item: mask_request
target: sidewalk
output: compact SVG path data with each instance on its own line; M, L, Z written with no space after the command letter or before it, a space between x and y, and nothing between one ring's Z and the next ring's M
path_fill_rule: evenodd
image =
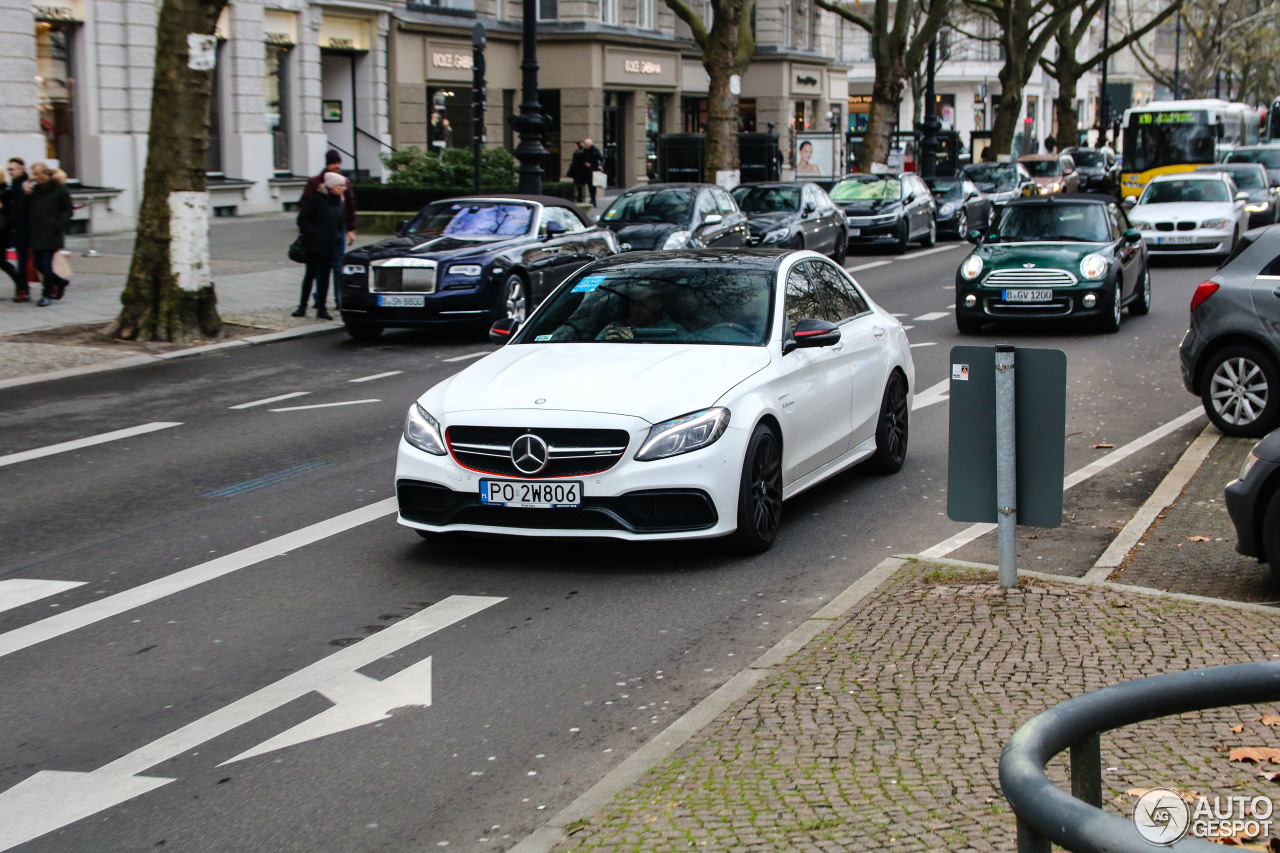
M1155 589L1026 573L1015 590L999 589L993 566L907 558L887 560L647 747L649 755L620 768L514 850L518 851L815 850L1015 850L1016 822L998 788L997 762L1013 730L1036 714L1074 694L1167 671L1279 658L1280 609L1162 593ZM1268 707L1236 707L1158 720L1102 735L1105 809L1128 818L1136 801L1135 788L1172 787L1213 796L1280 796L1254 764L1228 761L1228 749L1241 746L1280 747L1280 731L1258 723ZM1132 550L1119 578L1150 585L1256 595L1269 570L1234 554L1234 535L1221 507L1221 493L1253 441L1224 439L1215 445L1180 497ZM1069 791L1065 755L1050 764L1049 777Z

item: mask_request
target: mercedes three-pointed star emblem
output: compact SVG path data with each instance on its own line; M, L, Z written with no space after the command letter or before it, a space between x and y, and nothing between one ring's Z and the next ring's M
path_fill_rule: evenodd
M510 453L514 465L522 474L531 475L540 472L547 464L549 457L548 445L539 437L529 432L520 436L512 443Z

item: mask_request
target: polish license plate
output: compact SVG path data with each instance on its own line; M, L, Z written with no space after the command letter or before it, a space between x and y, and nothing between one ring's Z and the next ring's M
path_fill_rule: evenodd
M1178 235L1177 236L1157 237L1157 245L1167 245L1188 244L1194 241L1191 235Z
M422 295L378 295L378 306L383 307L424 307L426 298Z
M580 506L582 494L582 483L577 481L520 481L484 479L480 481L480 496L482 504L489 506L501 506L521 508L572 508Z
M1052 300L1053 294L1052 289L1007 289L1003 291L1003 300L1006 302L1048 302Z
M848 231L849 236L860 236L861 232L861 228L849 228Z

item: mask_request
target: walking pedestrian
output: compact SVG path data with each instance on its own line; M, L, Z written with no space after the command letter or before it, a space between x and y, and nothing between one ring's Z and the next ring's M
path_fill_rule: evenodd
M586 188L590 178L590 174L584 160L584 144L580 141L575 143L576 148L572 155L570 165L567 172L569 178L573 181L575 190L575 201L580 202L585 201L587 195Z
M14 302L30 302L28 272L31 265L29 238L28 201L25 189L28 178L24 160L16 156L8 161L9 182L7 191L4 195L4 212L8 221L8 233L0 246L0 254L5 254L8 247L15 248L17 262L16 273L10 273L15 285Z
M43 285L38 307L46 307L56 300L62 299L70 282L54 271L54 256L63 248L65 231L72 218L73 205L70 193L62 182L55 179L54 173L43 162L32 164L31 179L24 187L28 205L29 243L34 255L36 269L40 273Z
M590 193L590 201L593 208L597 203L597 190L595 174L604 172L604 158L602 153L594 144L591 138L585 138L582 143L583 147L583 161L588 171L588 186Z
M303 238L305 258L305 270L299 306L292 316L304 317L314 284L316 318L328 320L333 319L325 307L334 253L343 241L344 192L347 188L346 178L336 171L325 173L318 189L307 197L300 206L297 223Z
M342 260L347 248L354 244L356 233L356 208L354 194L349 188L343 195L343 224L338 227L342 236L335 247L332 261L333 285L335 307L340 307L340 299L338 283L342 265ZM328 149L325 157L326 165L322 172L310 178L305 186L300 199L300 205L317 191L327 174L334 173L342 174L341 154L335 149Z

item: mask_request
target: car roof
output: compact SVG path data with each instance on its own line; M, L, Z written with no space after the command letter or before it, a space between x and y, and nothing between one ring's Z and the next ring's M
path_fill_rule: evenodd
M657 264L667 268L681 263L702 264L712 260L719 265L726 267L767 270L775 270L786 256L796 253L796 249L748 249L744 248L722 249L709 249L650 251L623 253L607 257L596 262L592 267L593 271L622 268L630 266L648 266Z
M806 181L775 181L771 182L753 182L740 184L733 189L748 188L787 188L796 187L813 186L812 182Z
M1150 183L1165 182L1181 179L1185 179L1209 181L1222 181L1225 177L1221 173L1207 172L1185 172L1160 174L1151 179Z
M1081 193L1060 193L1055 195L1015 199L1006 206L1042 206L1067 203L1074 204L1085 203L1103 205L1110 203L1115 203L1115 199L1110 197Z
M1059 159L1060 155L1053 153L1047 154L1029 154L1023 155L1018 158L1018 162L1047 161Z
M621 193L624 195L635 192L670 189L689 189L693 190L717 187L718 185L713 184L692 182L669 182L665 183L652 183L636 185L628 188Z
M1221 163L1205 164L1197 166L1195 171L1200 172L1225 172L1238 171L1261 170L1265 172L1266 168L1263 164L1248 162L1236 162L1234 163Z

